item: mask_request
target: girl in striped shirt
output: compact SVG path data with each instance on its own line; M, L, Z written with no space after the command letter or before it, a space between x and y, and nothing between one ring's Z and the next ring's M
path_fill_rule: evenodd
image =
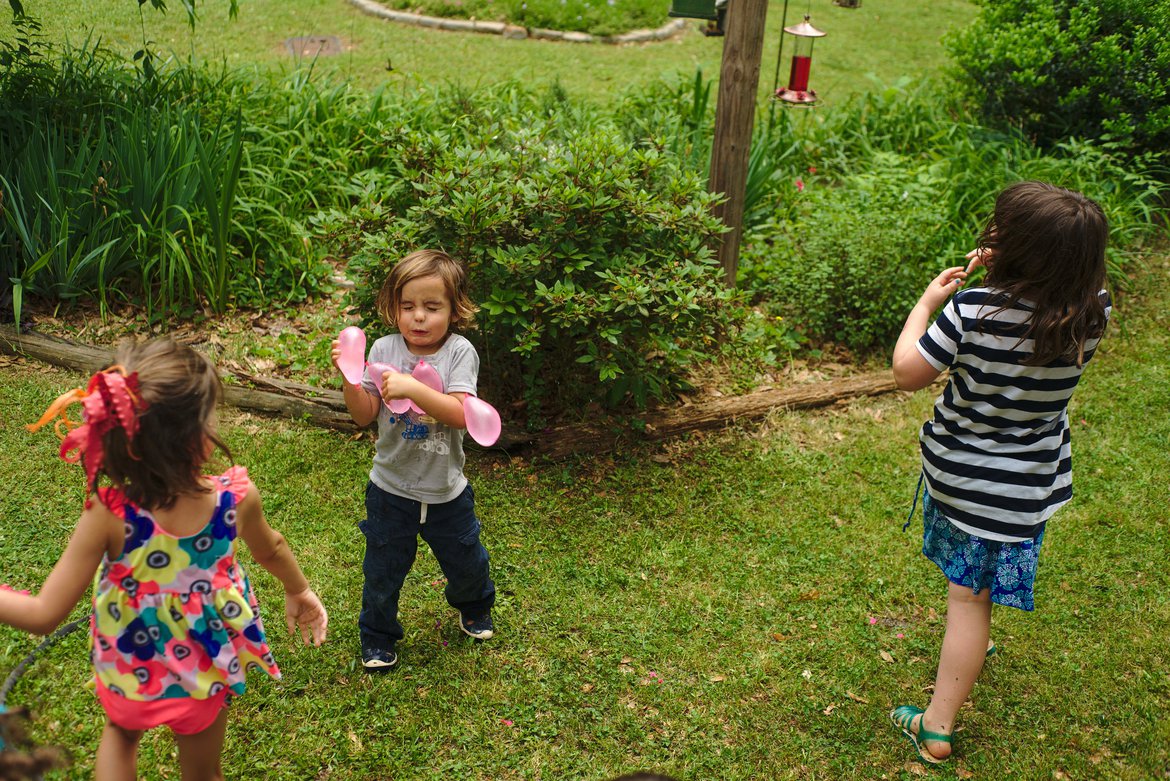
M1004 189L967 265L948 268L932 281L908 316L893 355L893 374L900 389L923 389L948 369L949 379L921 433L924 534L923 552L948 578L947 622L932 699L926 711L905 704L890 715L926 762L938 763L949 757L956 716L995 645L989 641L992 603L1032 611L1032 586L1047 519L1072 496L1068 402L1107 325L1111 303L1104 289L1107 223L1100 206L1082 194L1039 182L1022 182ZM957 292L969 274L980 265L987 270L984 286ZM945 304L932 326L931 314Z

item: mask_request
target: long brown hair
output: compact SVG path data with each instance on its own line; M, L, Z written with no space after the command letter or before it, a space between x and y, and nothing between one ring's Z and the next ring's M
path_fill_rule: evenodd
M188 346L164 338L122 347L117 353L117 362L129 373L136 373L143 409L138 415L139 429L131 441L121 426L113 429L104 436L105 457L101 469L116 487L120 487L130 501L146 509L169 508L181 494L206 491L201 482L202 467L215 446L231 458L230 452L215 431L214 412L222 396L222 385L214 365L204 356Z
M1022 299L1035 306L1022 339L1033 339L1034 349L1027 365L1044 365L1059 359L1083 365L1086 342L1102 335L1108 319L1099 293L1106 283L1105 252L1109 229L1102 207L1083 194L1042 182L1026 181L1009 186L997 198L993 215L979 238L988 269L985 285L1004 294L1002 309L1010 308Z

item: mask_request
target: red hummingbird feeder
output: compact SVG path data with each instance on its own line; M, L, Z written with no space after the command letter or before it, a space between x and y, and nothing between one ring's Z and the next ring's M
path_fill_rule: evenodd
M812 58L813 43L818 37L823 37L827 34L811 25L810 16L806 15L801 23L783 28L783 32L794 37L794 52L791 62L790 74L787 86L776 91L775 98L787 102L797 104L813 104L818 100L815 90L808 89Z

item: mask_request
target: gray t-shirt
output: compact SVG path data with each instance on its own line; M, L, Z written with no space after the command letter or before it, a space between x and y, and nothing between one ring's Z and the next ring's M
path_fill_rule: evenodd
M463 429L450 427L429 416L410 411L396 416L383 402L378 413L378 435L370 480L382 490L413 500L428 503L443 503L457 498L468 484L462 470L464 464ZM476 393L479 359L476 350L465 337L452 333L434 355L418 356L410 352L401 334L386 335L375 341L369 352L369 362L389 364L409 374L422 359L434 368L442 379L444 392ZM362 380L362 388L376 396L378 392L367 367Z

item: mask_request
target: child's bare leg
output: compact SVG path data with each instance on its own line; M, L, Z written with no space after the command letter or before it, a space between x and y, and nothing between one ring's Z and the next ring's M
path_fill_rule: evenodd
M95 781L135 781L136 775L138 745L144 732L137 730L126 730L107 720L96 756L95 769Z
M213 724L201 732L191 735L174 735L178 747L182 781L224 781L221 763L221 757L225 738L228 710L224 707Z
M934 692L929 706L922 717L923 726L929 731L950 734L954 731L956 716L969 695L985 661L990 631L991 608L990 589L985 589L977 595L969 588L949 583L947 617L947 624L941 651ZM927 749L936 757L943 758L951 754L950 744L927 741Z

